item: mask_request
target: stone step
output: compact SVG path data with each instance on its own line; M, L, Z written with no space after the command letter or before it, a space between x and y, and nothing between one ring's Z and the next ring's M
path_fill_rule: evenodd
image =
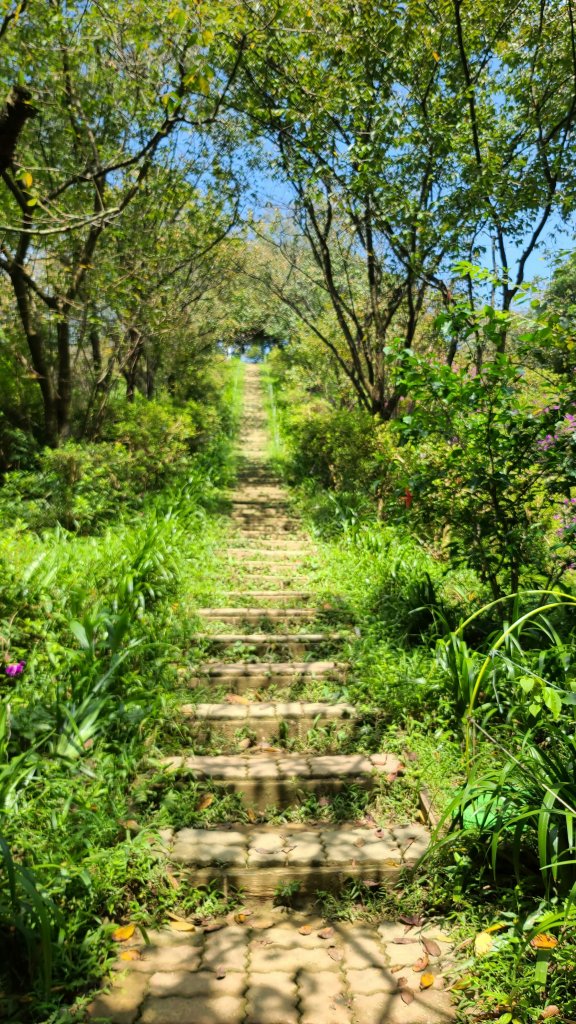
M225 687L232 693L244 693L273 686L287 688L302 682L318 679L331 680L341 682L345 681L348 667L345 663L332 661L312 661L304 662L212 663L204 663L199 673L188 681L190 686L195 687L201 685L220 685Z
M264 510L271 509L280 512L286 513L289 507L287 494L279 494L278 498L268 497L242 498L234 497L227 500L233 508L233 516L236 512L241 515L261 515Z
M288 599L298 601L310 601L318 596L311 591L299 591L287 588L283 590L266 589L258 590L229 591L226 596L230 599L242 601L263 600L284 600Z
M301 579L306 571L306 567L301 560L292 563L286 560L273 562L267 559L261 559L257 558L247 559L242 558L235 563L230 563L230 570L248 572L252 578L258 578L263 575L282 575L287 576L291 579Z
M278 589L286 593L290 593L290 588L297 583L307 582L307 576L303 574L296 574L288 571L290 567L282 566L285 572L278 575L271 575L267 572L246 574L243 582L247 585L252 582L258 588L262 587L263 591L267 586L272 590ZM234 576L236 579L237 575L235 572ZM264 568L268 569L269 565Z
M334 724L355 724L357 720L356 710L351 704L345 703L330 704L317 702L285 701L273 701L251 702L247 704L223 703L183 704L179 710L196 732L214 734L231 739L239 730L255 732L259 740L277 736L303 739L313 727L324 728Z
M272 522L278 525L287 526L295 526L300 525L299 520L294 517L281 512L276 502L274 505L269 505L265 508L261 507L257 509L253 506L240 508L235 505L230 516L232 522L238 521L251 523L254 522L258 524Z
M257 654L263 654L274 648L283 648L292 656L299 654L305 654L310 647L326 646L332 647L350 638L348 634L339 632L337 633L256 633L252 634L236 633L197 633L196 638L200 643L204 642L212 646L225 647L231 647L238 645L250 647Z
M298 894L313 894L319 890L338 890L346 879L352 877L382 884L396 883L402 870L414 868L429 845L428 829L419 824L404 824L387 828L360 826L349 824L332 825L289 824L267 827L234 825L232 830L185 828L167 836L167 857L172 863L194 871L195 885L214 880L241 888L246 897L272 898L281 886L298 882Z
M303 551L307 554L311 554L311 549L307 547L305 539L300 537L280 537L272 530L255 531L250 529L235 530L231 538L232 543L239 546L243 551L258 552L258 554L263 551L267 554L271 551L284 553L289 552L299 553Z
M159 764L170 774L181 773L190 774L195 780L225 787L226 791L240 794L247 806L264 812L267 808L285 808L301 799L303 794L312 793L319 797L335 793L352 784L368 792L390 775L396 776L401 762L393 755L384 753L367 756L360 754L343 755L337 754L317 755L302 753L287 753L280 750L274 753L262 753L258 750L254 753L222 755L218 756L200 755L169 756L160 759Z
M249 622L254 623L270 621L276 622L289 621L314 621L327 614L314 608L288 608L254 607L246 608L224 607L222 608L205 608L197 609L195 614L202 619L229 622Z
M277 567L284 571L291 568L302 569L302 563L314 555L310 549L287 550L277 547L263 548L259 545L254 547L228 548L228 555L230 559L248 567L262 566Z

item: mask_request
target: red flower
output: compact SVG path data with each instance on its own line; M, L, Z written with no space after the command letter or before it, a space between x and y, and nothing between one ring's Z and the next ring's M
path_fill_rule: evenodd
M403 500L405 505L406 509L410 509L412 505L413 501L413 495L409 488L406 486Z

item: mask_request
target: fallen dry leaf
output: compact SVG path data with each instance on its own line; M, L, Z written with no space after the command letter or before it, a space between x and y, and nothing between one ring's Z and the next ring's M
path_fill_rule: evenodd
M119 825L127 830L136 832L140 830L140 826L138 822L134 819L125 820L121 819L118 822Z
M422 926L423 922L423 917L417 914L411 915L407 915L401 914L398 918L399 922L403 923L410 927L418 927Z
M245 750L249 749L252 745L252 741L248 736L239 741L237 745L240 750Z
M430 987L434 984L435 979L435 975L430 972L422 974L420 981L420 989L422 990L426 989Z
M549 1019L553 1017L559 1016L561 1011L558 1006L551 1004L543 1009L541 1015L541 1019Z
M222 929L227 925L227 921L212 921L214 922L209 922L203 926L203 930L205 934L208 934Z
M333 946L328 949L328 955L336 962L340 962L343 958L343 954L342 950L335 946Z
M328 939L333 937L334 933L334 929L331 927L326 927L318 932L318 936L323 939Z
M309 935L313 932L312 926L308 925L302 925L298 930L301 935Z
M141 954L138 950L134 949L124 950L125 951L120 952L119 958L124 961L135 961L141 959Z
M216 966L216 980L224 980L226 977L226 970L225 965L221 964Z
M429 963L429 959L426 953L412 965L412 970L417 973L425 971Z
M540 933L533 938L530 942L531 946L536 949L552 949L556 947L559 941L552 935L548 933Z
M252 914L251 910L247 909L234 914L234 921L239 924L245 924L249 918Z
M408 1005L414 1000L414 993L408 984L408 980L405 976L398 979L398 989L403 1002Z
M166 877L170 886L175 890L178 890L180 887L180 882L169 869L166 872Z
M174 920L170 922L170 928L175 931L180 932L195 932L195 926L191 922L184 920Z
M135 924L128 924L118 927L112 934L112 939L116 942L124 942L131 938L134 933L136 928Z
M397 937L393 940L394 944L410 944L418 942L420 940L415 936L408 936L404 935L406 936Z
M474 941L474 950L477 957L485 956L492 950L494 942L493 937L487 932L483 931L476 934Z
M253 824L257 821L257 815L253 808L249 807L248 807L246 812L249 822Z
M464 991L473 987L475 983L474 977L470 975L465 975L458 979L450 986L450 990L459 991Z
M225 696L225 700L227 703L243 705L251 704L249 698L243 695L231 693Z
M199 812L206 810L214 801L215 797L213 793L204 793L200 798L196 806L196 811Z
M432 939L422 936L422 942L426 951L430 955L428 956L437 957L441 956L441 951L440 947L436 941Z

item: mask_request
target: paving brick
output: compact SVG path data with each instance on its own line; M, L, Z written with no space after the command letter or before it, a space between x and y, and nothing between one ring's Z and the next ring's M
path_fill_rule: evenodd
M241 866L246 863L248 842L246 836L242 833L219 830L183 829L176 834L171 855L172 860L179 863L205 865L213 863Z
M351 755L336 755L329 755L315 756L312 760L313 772L316 777L328 778L339 777L355 777L372 773L372 766L370 760L362 755L357 754Z
M159 972L152 975L149 982L149 992L150 996L164 997L168 996L188 998L199 996L209 996L216 999L222 996L242 997L246 986L246 979L243 972L225 972L223 977L219 977L217 972L205 970L193 972L182 971L168 972Z
M315 928L308 934L300 934L298 923L279 923L268 929L262 937L266 942L268 946L272 945L280 949L294 949L307 950L326 947L326 942L318 934L323 925L320 919ZM255 938L251 944L251 954L254 949L262 948L262 943L258 943ZM310 919L306 917L306 924Z
M122 949L128 948L131 945L135 945L142 949L154 947L165 947L177 945L183 945L197 947L203 946L204 936L202 931L198 930L194 932L180 932L167 927L158 930L152 929L146 931L149 942L149 946L145 945L141 937L138 942L122 943Z
M192 999L176 997L151 997L146 1000L139 1024L243 1024L245 1019L243 999L224 995L219 997L199 996Z
M278 767L280 775L290 778L299 776L306 777L310 776L310 769L309 758L304 755L290 755L278 758Z
M352 1003L356 1024L444 1024L455 1019L454 1009L447 993L430 989L424 992L416 991L414 1001L408 1005L404 1003L398 992L392 994L384 993L369 995L352 995Z
M218 720L233 721L241 723L248 717L249 710L247 705L204 703L196 705L183 705L180 710L184 714L188 714L197 719L202 720Z
M256 755L253 759L248 762L247 778L252 779L277 779L279 774L278 767L278 760L272 757L263 755Z
M157 947L149 945L142 948L140 959L132 961L117 961L114 965L114 970L153 974L151 973L180 970L192 971L198 969L200 962L200 948L190 943L175 943L171 945Z
M194 755L184 759L185 763L184 767L200 778L236 781L246 776L246 758L225 755L213 756L206 756Z
M248 856L248 866L258 867L262 867L282 865L286 862L286 854L284 850L285 840L283 834L272 832L253 832L250 837L250 846Z
M247 993L247 1009L246 1024L298 1024L299 1018L297 1007L298 994L296 984L290 974L277 970L265 973L251 972L249 978L249 983Z
M346 970L362 970L370 967L381 968L385 966L386 962L385 950L383 945L374 929L367 926L338 924L335 930L340 940L344 955L343 964Z
M298 984L300 1000L301 1024L352 1024L351 1012L348 997L345 990L345 982L343 977L340 973L330 972L319 972L312 974L303 971L298 977Z
M227 971L243 971L245 967L249 940L249 934L246 927L231 925L218 931L206 935L205 947L202 962L202 968L217 972L221 967Z
M378 932L384 944L387 962L390 967L400 967L409 966L421 957L424 951L419 936L415 932L405 935L405 926L391 922L385 922L378 927ZM411 942L395 943L395 938L413 938Z
M251 946L250 970L258 972L280 971L293 974L301 970L312 972L338 970L340 966L329 956L327 943L322 947L307 949L300 947L285 948L271 941L269 945ZM263 940L269 937L264 933Z
M296 833L292 834L287 844L287 862L288 866L316 866L324 863L325 857L321 833L314 831Z
M133 1024L137 1017L148 986L148 976L144 974L129 974L115 977L109 990L99 993L87 1009L90 1020L94 1022L103 1019L110 1021L114 1024Z
M362 969L345 970L350 989L353 994L368 995L379 993L393 993L397 991L398 986L397 977L384 967L366 967Z

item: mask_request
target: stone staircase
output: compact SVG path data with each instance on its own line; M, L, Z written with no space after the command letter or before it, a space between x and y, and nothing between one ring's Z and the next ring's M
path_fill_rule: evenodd
M410 967L422 954L420 930L407 940L402 924L328 926L311 911L316 891L337 893L350 877L370 886L396 883L402 871L415 865L428 845L428 830L419 822L378 828L376 824L276 821L311 797L327 805L347 790L385 792L387 786L400 784L401 764L393 754L375 750L370 755L317 751L308 743L316 730L326 730L336 746L360 724L356 709L346 701L329 702L305 696L307 688L345 682L349 666L340 654L351 635L351 623L344 621L337 598L318 603L313 582L314 547L289 509L288 497L268 465L266 426L257 367L247 366L241 464L236 489L230 498L230 543L227 568L231 585L220 607L200 608L197 641L206 657L187 683L191 692L214 694L213 700L183 703L181 713L191 740L187 749L162 759L160 768L170 779L193 779L210 793L238 794L250 820L205 828L191 827L164 831L160 853L181 885L215 883L226 892L241 890L248 909L220 923L221 930L200 927L187 933L167 929L151 934L147 946L138 934L127 945L135 954L120 962L110 992L102 994L90 1008L92 1020L101 1017L117 1024L312 1024L438 1024L454 1016L439 973L433 986L420 991L420 975ZM398 963L414 997L404 999L398 981ZM447 952L446 935L430 928L426 934L440 942L439 953ZM303 909L275 906L285 895Z

